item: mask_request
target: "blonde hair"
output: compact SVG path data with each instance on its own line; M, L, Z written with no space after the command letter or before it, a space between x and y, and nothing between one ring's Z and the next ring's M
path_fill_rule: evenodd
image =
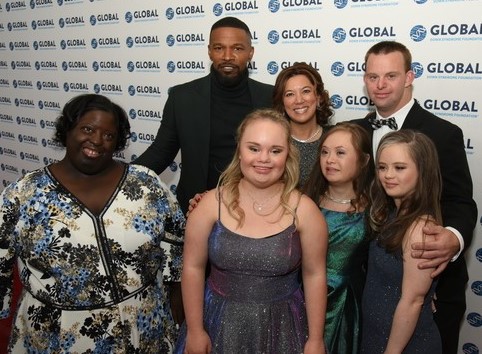
M280 180L284 184L280 200L281 205L285 213L291 213L296 218L295 210L289 206L289 200L291 193L295 190L298 183L299 175L299 154L297 148L291 143L289 122L278 112L272 109L258 109L247 115L238 128L236 138L237 146L232 160L220 177L217 188L222 187L222 201L226 206L230 215L237 220L240 227L244 222L245 214L243 210L239 205L239 184L243 176L240 165L240 142L248 126L257 121L264 120L268 120L281 126L285 133L285 138L288 148L288 153L286 162L284 172Z

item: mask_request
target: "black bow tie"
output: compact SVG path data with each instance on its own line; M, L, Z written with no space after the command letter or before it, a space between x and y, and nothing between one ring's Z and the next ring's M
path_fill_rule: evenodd
M387 119L378 119L374 116L368 119L371 125L374 130L381 128L384 125L388 126L391 129L396 131L398 128L398 126L394 117L391 117Z

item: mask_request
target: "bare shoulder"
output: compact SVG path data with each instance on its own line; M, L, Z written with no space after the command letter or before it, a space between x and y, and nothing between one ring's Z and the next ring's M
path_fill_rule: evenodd
M423 232L423 228L426 226L432 226L436 224L433 218L429 215L422 215L416 219L408 229L404 237L407 242L411 243L416 242L420 242L424 241L426 236Z

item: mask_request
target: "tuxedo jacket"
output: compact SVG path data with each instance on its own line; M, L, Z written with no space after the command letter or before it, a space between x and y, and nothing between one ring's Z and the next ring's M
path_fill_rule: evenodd
M180 149L181 153L181 164L180 179L176 190L177 198L183 211L187 211L190 199L197 193L204 192L207 188L209 154L210 142L210 128L211 74L204 77L171 88L163 112L163 117L154 142L133 162L150 168L159 174L167 168L174 160ZM273 86L256 81L248 78L248 83L253 109L272 107L272 100Z
M423 108L415 101L402 126L401 129L412 129L423 133L429 137L435 144L438 154L443 183L441 203L444 226L451 226L460 232L464 240L466 250L470 245L473 236L473 232L477 219L477 207L473 198L473 186L465 150L462 130L457 126L436 116ZM467 267L462 253L455 262L451 262L440 277L437 287L437 298L441 301L465 301L465 286L468 280ZM374 112L364 118L351 121L363 126L369 133L371 139L373 135L373 130L367 118L376 114Z

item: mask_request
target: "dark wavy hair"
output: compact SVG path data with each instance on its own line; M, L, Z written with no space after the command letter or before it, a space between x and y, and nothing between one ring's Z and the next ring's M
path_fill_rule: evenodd
M56 130L53 139L64 147L66 146L67 133L73 129L84 115L91 111L99 110L110 113L114 116L117 122L117 128L118 132L115 150L116 152L124 149L131 135L129 119L124 109L104 96L96 94L83 94L75 97L66 103L56 121L55 126Z
M333 114L332 106L328 91L325 88L321 76L316 69L315 69L310 65L304 62L295 62L293 65L282 70L277 76L273 92L273 108L279 112L285 115L285 117L289 119L285 111L283 102L283 98L287 81L294 76L301 75L305 76L315 88L316 95L321 99L316 109L316 119L318 124L322 126L328 125L330 118Z

